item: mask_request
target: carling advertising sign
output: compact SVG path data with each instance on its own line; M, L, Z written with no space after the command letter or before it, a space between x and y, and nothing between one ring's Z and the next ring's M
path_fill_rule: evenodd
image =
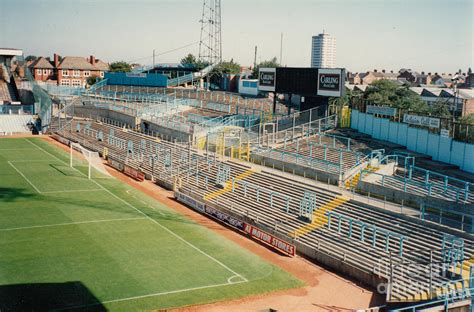
M276 81L276 68L260 68L259 70L258 89L261 91L268 91L273 92L275 91Z
M338 97L342 96L345 88L344 83L344 70L340 69L326 69L320 68L318 70L317 93L317 95L322 96L327 96Z

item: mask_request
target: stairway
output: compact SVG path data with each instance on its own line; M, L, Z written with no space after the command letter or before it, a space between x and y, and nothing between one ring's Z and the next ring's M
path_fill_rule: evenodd
M349 190L353 189L357 186L360 179L361 172L359 171L358 173L351 178L346 180L344 185L347 190ZM378 168L380 167L373 167L370 165L369 165L365 168L364 169L365 171L369 171L370 173L375 172L380 169Z
M331 211L342 205L350 199L342 196L336 196L331 200L320 207L313 212L313 221L309 224L307 224L299 228L294 231L289 233L289 236L295 238L306 234L316 229L324 226L328 222L328 218L326 214L329 211Z

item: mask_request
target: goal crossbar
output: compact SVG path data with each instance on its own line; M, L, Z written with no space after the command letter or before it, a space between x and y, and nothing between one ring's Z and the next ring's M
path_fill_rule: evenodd
M106 176L109 177L111 176L106 169L98 153L89 150L84 147L78 143L72 142L70 144L70 167L74 169L74 158L81 158L86 164L88 168L88 172L87 175L88 179L92 179L92 171L93 169ZM76 157L75 152L79 153Z

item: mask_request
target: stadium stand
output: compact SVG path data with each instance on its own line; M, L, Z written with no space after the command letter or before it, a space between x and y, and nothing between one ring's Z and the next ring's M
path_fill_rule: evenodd
M26 133L32 133L28 125L32 122L32 115L10 115L0 114L0 135L8 135Z
M375 287L384 281L390 285L386 298L391 302L423 300L444 295L455 288L460 292L465 290L466 270L463 266L474 252L474 244L464 233L410 217L405 217L354 200L340 193L321 188L307 180L260 167L229 160L220 161L215 154L206 154L193 149L189 145L175 144L129 130L102 123L74 120L69 127L65 127L58 134L108 157L109 161L132 167L158 183L183 193L197 201L226 212L296 245L298 250L308 256L357 278ZM450 263L450 267L442 267L440 271L453 274L439 274L439 266L435 269L425 267L432 259L436 264ZM453 245L453 241L463 241L462 246ZM463 269L455 274L452 272L459 267Z

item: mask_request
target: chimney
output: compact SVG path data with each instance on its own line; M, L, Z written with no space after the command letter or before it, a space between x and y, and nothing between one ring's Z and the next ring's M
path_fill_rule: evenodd
M94 56L92 54L90 57L90 62L92 65L96 65L95 64L96 61Z
M385 73L386 72L385 69L382 69L382 73Z
M59 62L59 58L58 54L54 53L54 67L57 68L58 68Z

